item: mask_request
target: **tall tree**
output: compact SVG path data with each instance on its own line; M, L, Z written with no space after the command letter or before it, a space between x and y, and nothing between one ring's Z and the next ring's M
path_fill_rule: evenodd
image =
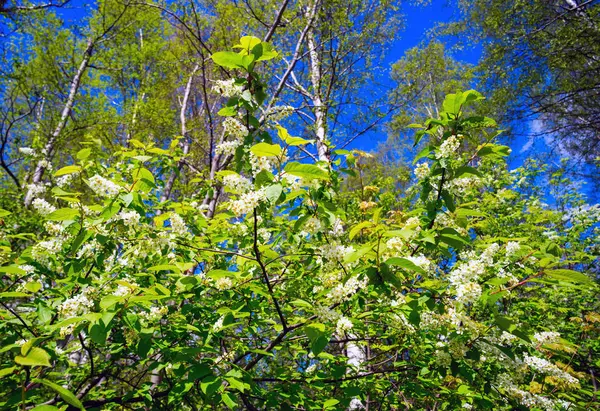
M461 12L461 20L445 26L445 33L464 35L467 41L481 42L484 52L480 67L482 87L497 107L501 107L505 113L501 120L514 126L521 132L537 137L543 137L554 145L568 151L583 162L593 162L600 154L600 40L600 3L595 0L537 0L525 2L514 0L483 0L467 1L459 0L457 4Z

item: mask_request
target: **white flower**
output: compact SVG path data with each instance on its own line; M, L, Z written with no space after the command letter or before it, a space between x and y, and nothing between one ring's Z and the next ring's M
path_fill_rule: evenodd
M35 269L36 268L30 265L20 265L19 268L23 270L28 275L30 275L34 273Z
M64 229L64 227L62 224L50 222L45 222L44 227L48 232L50 234L54 236L57 236L63 233Z
M149 312L144 312L140 313L140 317L147 322L150 323L156 322L160 320L168 314L168 307L165 306L161 307L156 306L152 306Z
M332 322L337 320L340 316L341 315L325 306L316 306L314 310L315 314L320 321L327 322Z
M349 279L344 284L339 284L330 291L327 296L333 303L339 303L345 300L351 296L359 290L367 287L368 282L367 278L359 279L359 276L356 276Z
M432 264L430 260L422 254L417 255L419 256L409 256L403 257L408 260L409 260L419 267L426 271L431 271L432 269Z
M252 182L248 179L238 174L228 174L222 177L223 185L235 193L241 194L250 191L252 188Z
M231 278L229 277L221 277L215 280L215 287L220 290L225 290L229 289L233 286L233 282Z
M123 285L119 285L115 291L112 294L118 297L122 297L126 296L130 294L131 290L129 287Z
M560 338L560 333L556 332L539 332L534 334L534 339L538 345L541 345L551 343L555 343L559 342Z
M123 210L117 215L117 219L122 220L126 226L131 227L133 227L139 224L141 218L140 214L133 210L127 211Z
M415 168L414 172L417 179L422 180L429 176L430 172L430 168L428 163L421 163Z
M235 83L235 79L229 79L227 80L216 80L212 90L217 93L226 98L229 98L240 95L243 91L243 86Z
M91 189L97 194L103 197L113 197L117 195L121 191L122 187L110 180L104 178L96 174L87 181Z
M336 218L336 219L332 225L331 229L328 233L334 237L341 237L344 233L344 229L342 220L340 218Z
M506 254L507 256L511 256L519 252L520 248L521 248L519 243L514 241L511 241L506 244Z
M86 287L81 293L74 296L64 301L59 308L59 311L64 317L69 318L85 314L90 312L94 305L93 301L87 295L88 290Z
M436 158L441 159L446 159L452 157L455 152L456 152L460 145L460 141L456 136L452 135L442 142L438 149L436 153Z
M268 230L267 228L260 228L257 230L257 234L259 239L262 244L268 243L269 242L271 238L271 234Z
M295 110L294 107L288 105L286 106L274 106L270 107L268 111L265 112L265 118L273 122L277 122L287 117L296 111Z
M186 225L182 217L178 214L173 212L170 217L171 228L171 232L176 235L179 236L185 236L188 232L187 226Z
M37 198L33 200L32 205L37 212L42 216L46 216L50 214L56 210L56 208L50 204L45 200L41 198Z
M24 154L26 156L31 156L35 155L35 150L29 147L21 147L18 149L20 153Z
M213 325L212 330L214 331L218 331L223 327L223 323L225 318L225 316L221 316Z
M56 185L61 188L63 188L70 184L74 176L75 176L79 173L71 173L60 177L56 180Z
M351 321L347 318L343 316L341 316L338 320L336 324L336 333L340 335L341 335L345 332L353 328L353 325Z
M256 191L250 191L241 195L239 199L231 202L230 209L235 215L240 216L251 212L262 202L266 200L266 191L264 187Z
M472 303L477 301L482 294L482 290L481 286L477 283L473 282L460 283L456 288L457 301L464 303Z
M313 363L304 370L305 374L313 374L316 370L318 366L318 364L317 363Z
M250 152L250 162L253 172L254 176L258 175L262 170L270 171L273 169L272 158L273 157L257 156Z
M47 188L45 185L41 184L33 184L33 183L27 185L27 189L30 194L34 197L35 197L46 192Z
M557 367L556 365L542 358L531 356L524 354L524 362L529 366L535 370L542 373L556 377L565 381L570 384L575 384L579 381L575 377Z
M226 156L232 156L234 155L237 148L242 145L242 142L238 140L234 140L230 141L225 141L217 145L215 149L215 153L218 155L220 154Z
M223 121L223 125L225 134L230 136L237 140L243 140L247 136L249 132L246 126L236 119L232 117L228 117Z

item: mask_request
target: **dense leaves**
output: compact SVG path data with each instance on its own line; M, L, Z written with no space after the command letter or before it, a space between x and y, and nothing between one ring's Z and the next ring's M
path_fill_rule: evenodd
M493 140L497 134L493 120L475 121L470 116L484 96L473 90L446 95L439 115L421 122L417 136L426 146L415 168L416 179L398 201L375 182L362 180L363 152L337 151L329 160L300 160L296 154L310 148L312 141L291 136L281 123L290 110L281 109L277 120L265 121L261 109L267 103L262 72L278 54L271 45L255 37L243 37L234 50L212 54L214 63L231 71L233 77L220 83L220 94L226 94L222 138L215 151L228 159L208 190L222 190L224 198L210 205L211 192L191 189L207 183L200 176L185 183L191 187L172 199L163 197L168 173L182 158L177 142L163 148L131 138L128 144L72 152L69 163L50 177L47 190L37 190L31 203L36 215L27 227L18 226L24 212L18 204L3 214L0 278L1 407L29 409L37 405L86 409L210 409L345 409L366 406L388 409L591 409L598 405L593 389L598 351L597 248L599 208L587 206L575 192L563 191L564 181L554 181L560 207L545 206L535 188L535 167L509 171L504 160L511 150ZM342 191L343 180L359 177L360 190Z

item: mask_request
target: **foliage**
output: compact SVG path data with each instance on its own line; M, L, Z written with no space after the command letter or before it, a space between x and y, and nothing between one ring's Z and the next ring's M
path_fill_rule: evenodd
M223 95L224 138L216 149L229 159L217 175L216 187L200 176L185 183L213 191L220 187L228 196L210 216L203 192L161 201L166 175L182 158L178 141L162 146L132 138L127 145L82 148L70 154L72 160L54 172L47 191L37 191L31 232L16 227L27 212L18 202L2 212L0 287L0 394L2 408L46 406L76 409L119 409L123 406L152 409L342 409L360 407L435 409L590 409L597 406L590 374L598 353L597 249L599 208L584 208L581 198L565 195L558 210L542 204L538 195L519 190L533 174L528 168L509 173L504 160L511 150L494 142L496 124L468 114L484 98L474 90L446 95L440 114L418 126L417 138L426 146L415 160L417 180L406 192L402 207L371 181L361 190L340 192L345 177L360 172L359 152L336 151L331 161L295 161L294 154L315 142L291 135L281 124L288 110L281 108L277 119L266 119L260 112L268 100L263 74L279 53L268 43L246 35L230 50L213 53L212 60L233 75L217 87ZM556 176L557 191L564 182Z

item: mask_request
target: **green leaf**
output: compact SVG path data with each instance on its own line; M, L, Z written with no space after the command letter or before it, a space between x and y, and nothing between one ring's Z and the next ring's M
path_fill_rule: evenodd
M322 180L326 180L330 177L327 172L317 166L310 164L303 164L296 162L289 162L284 169L288 174L291 174L307 180L312 180L317 179Z
M0 378L2 378L8 375L11 375L16 369L16 367L15 366L7 368L1 369L0 370Z
M320 323L313 323L305 326L305 332L311 343L310 348L314 355L317 355L322 352L329 342L329 336L325 329L325 325Z
M352 228L349 233L349 239L352 240L359 232L368 227L372 227L373 223L370 221L363 221Z
M50 405L39 405L30 410L31 411L59 411L60 409L54 406Z
M27 273L24 270L16 266L3 266L1 267L0 268L0 272L14 274L20 275L24 275Z
M441 194L443 199L446 206L450 212L454 212L456 208L455 204L451 195L447 190L442 190Z
M49 354L43 349L38 347L32 347L29 351L26 356L19 356L15 357L15 362L18 364L28 366L51 366Z
M135 183L132 188L137 191L148 192L152 189L156 187L155 180L153 174L147 169L142 167L135 169L132 175Z
M282 150L280 146L276 144L270 144L262 142L256 144L249 149L254 155L264 157L276 157L281 155Z
M443 104L443 110L448 113L456 115L459 114L462 105L465 101L461 92L457 92L456 94L448 94L445 98Z
M80 215L79 210L71 208L61 208L49 214L46 218L51 221L64 221L73 220Z
M14 298L27 297L31 296L31 294L20 292L4 292L0 293L0 298Z
M455 213L457 217L475 216L476 217L484 217L487 215L486 214L480 211L475 210L466 208L458 208Z
M388 265L392 265L396 266L423 274L427 273L425 270L417 265L413 262L405 258L401 257L392 257L384 262Z
M270 60L278 56L278 54L272 46L272 45L268 43L263 42L257 45L252 49L252 53L256 56L256 61L263 61Z
M323 403L323 409L328 409L332 408L339 403L339 400L335 399L329 399Z
M211 59L215 62L214 63L220 66L232 69L243 68L245 67L243 59L243 56L237 53L228 51L224 51L220 52L217 52L211 55Z
M177 266L168 264L161 264L163 265L159 265L153 266L148 268L149 271L157 271L155 272L162 271L172 271L177 274L181 273L181 271Z
M238 113L238 109L234 106L226 106L219 110L217 114L221 116L228 117L234 116Z
M0 217L4 217L11 214L12 213L8 211L1 208L0 209Z
M60 169L54 173L54 176L57 177L69 174L75 173L81 171L81 166L75 165L69 165L71 166L66 166Z
M583 284L593 284L593 282L588 276L583 273L572 270L566 269L555 269L551 270L545 270L544 273L549 276L558 280Z
M76 158L81 161L82 161L88 158L91 153L91 149L89 148L86 148L79 150L76 155Z
M275 184L273 185L267 186L266 191L266 196L269 201L273 204L275 204L281 195L283 189L281 185L282 184Z
M72 392L65 388L57 384L47 380L43 379L34 379L33 381L40 383L52 389L57 392L64 401L73 406L82 410L86 410L81 402Z
M252 36L244 36L240 38L240 40L239 44L233 46L234 49L242 49L246 51L246 53L249 53L256 45L261 44L261 40L259 38Z
M463 175L464 174L470 174L482 177L482 175L478 170L473 167L468 166L464 166L459 168L458 168L455 173L455 177L457 178Z
M216 392L221 385L222 381L221 379L215 376L209 376L204 378L200 384L201 389L203 393L209 396Z
M237 404L237 403L234 399L233 395L227 392L223 392L221 396L222 400L227 406L229 409L233 409L236 408Z
M276 127L278 131L278 136L289 146L297 146L301 145L310 144L314 142L314 140L308 140L298 137L294 137L290 136L289 132L283 127L277 125Z

